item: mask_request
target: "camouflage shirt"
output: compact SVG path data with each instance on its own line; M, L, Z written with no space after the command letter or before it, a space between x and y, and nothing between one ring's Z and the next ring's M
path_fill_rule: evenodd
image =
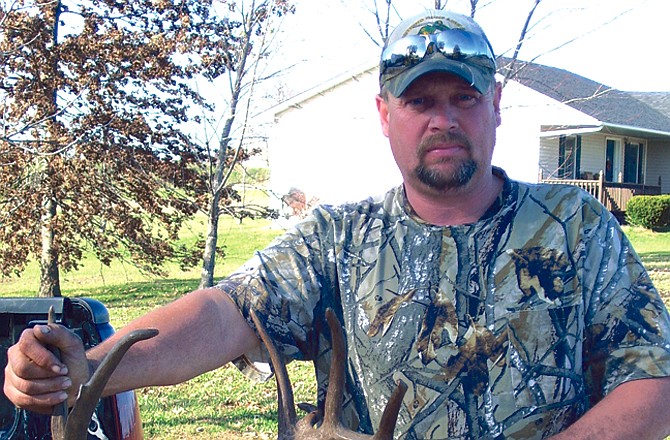
M404 439L540 439L562 431L618 384L635 379L670 375L670 329L668 313L641 263L615 219L594 198L574 186L534 185L512 181L500 170L494 171L506 180L500 198L478 223L442 228L422 222L411 212L401 186L378 198L336 207L323 206L251 259L242 269L218 285L234 299L247 319L251 307L263 318L274 341L286 359L314 360L320 397L322 402L330 363L330 342L324 316L325 308L333 308L344 326L348 348L345 418L350 427L370 434L377 428L383 409L398 380L408 384L395 435ZM237 363L251 368L251 360L264 360L263 354L248 354Z

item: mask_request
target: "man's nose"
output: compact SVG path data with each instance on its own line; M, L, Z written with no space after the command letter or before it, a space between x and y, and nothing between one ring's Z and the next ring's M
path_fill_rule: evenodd
M433 131L441 131L448 132L458 127L458 118L456 109L452 106L448 104L436 106L431 110L431 115L429 128Z

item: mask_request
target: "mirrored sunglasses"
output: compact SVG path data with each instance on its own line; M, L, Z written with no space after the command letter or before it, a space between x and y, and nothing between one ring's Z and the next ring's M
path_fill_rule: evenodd
M423 35L410 35L402 38L389 45L382 53L381 61L382 67L382 75L389 69L412 67L422 61L427 54L431 54L436 50L448 58L461 61L475 57L481 59L485 66L495 69L495 58L487 41L479 35L459 29L448 29L435 34Z

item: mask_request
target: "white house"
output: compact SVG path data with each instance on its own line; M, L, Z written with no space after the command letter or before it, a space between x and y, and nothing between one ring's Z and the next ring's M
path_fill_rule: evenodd
M531 182L548 179L562 179L578 184L581 180L600 181L602 187L591 190L604 202L608 197L606 188L624 188L630 195L645 193L670 193L670 112L665 106L670 100L662 93L661 105L653 105L648 96L618 91L563 70L535 64L516 64L513 79L505 84L501 106L502 124L498 131L493 161L515 179ZM384 191L401 181L386 138L382 135L374 99L379 90L377 65L338 77L270 109L275 121L269 140L269 157L272 189L278 194L286 194L292 189L303 190L308 200L314 198L326 203L337 203L364 198ZM618 197L618 204L609 206L613 211L625 209ZM499 69L500 75L510 71L509 67Z
M299 95L271 109L275 122L269 138L269 157L271 187L276 194L285 194L292 188L299 188L309 197L316 196L321 202L334 203L362 199L372 194L381 193L402 181L388 146L388 141L382 134L375 104L375 97L379 89L376 67L346 74Z

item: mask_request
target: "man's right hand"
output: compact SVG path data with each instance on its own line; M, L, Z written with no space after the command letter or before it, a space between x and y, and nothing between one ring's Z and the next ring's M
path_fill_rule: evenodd
M67 399L70 407L74 402L80 386L88 380L90 375L89 366L82 342L78 336L61 325L40 325L25 330L16 344L7 350L8 360L5 372L4 392L8 399L18 407L39 413L48 414L52 412L53 406ZM47 348L48 345L60 349L61 361Z

